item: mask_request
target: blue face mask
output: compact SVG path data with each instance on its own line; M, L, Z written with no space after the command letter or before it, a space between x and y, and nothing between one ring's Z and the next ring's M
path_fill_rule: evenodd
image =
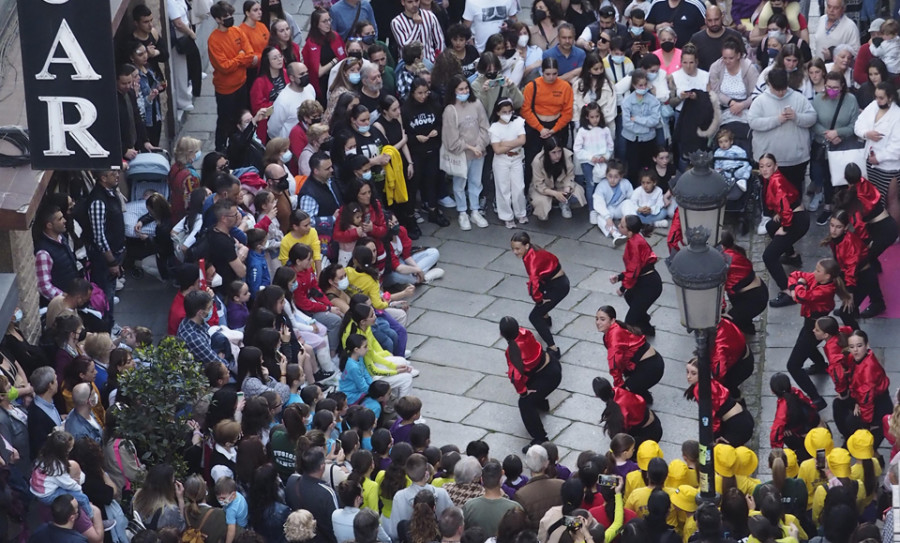
M641 96L645 95L648 91L648 89L644 88L646 89L635 89L635 93L636 93Z
M23 311L19 308L18 307L15 311L14 316L14 322L17 323L21 322L23 318Z
M292 157L292 153L289 149L283 153L281 157L282 161L286 163L290 161Z
M293 292L299 287L299 285L297 281L293 281L289 286L290 291Z
M460 102L464 102L468 101L469 97L469 93L466 93L462 94L456 94L456 100Z
M658 72L647 72L647 75L648 81L652 82L655 81L658 75Z
M193 161L194 160L195 161L200 159L202 155L201 151L199 150L195 153Z
M209 325L211 320L215 314L215 307L211 308L213 309L210 309L206 316L205 315L204 321Z
M625 59L624 55L611 55L610 57L613 63L618 64L623 64Z
M349 82L354 85L360 83L361 79L361 74L359 73L355 73L351 72L348 76Z
M362 179L367 181L371 180L372 176L372 174L371 170L369 170L362 173Z
M633 36L638 36L643 33L643 27L630 27L629 30Z
M777 49L773 48L768 48L767 51L768 56L773 59L777 56L779 52Z
M369 132L371 126L367 125L361 125L357 127L357 129L361 134L365 134Z

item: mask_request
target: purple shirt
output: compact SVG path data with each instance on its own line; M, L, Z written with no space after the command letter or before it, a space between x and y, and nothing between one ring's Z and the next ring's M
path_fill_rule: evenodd
M510 481L506 479L501 486L503 490L510 499L514 499L513 498L517 490L524 486L530 479L522 474L518 479L514 481Z
M625 479L630 472L635 471L639 469L638 465L632 460L627 460L624 464L615 466L615 470L616 474Z
M402 424L402 419L398 418L394 423L390 429L390 432L395 443L403 442L410 443L410 437L414 424Z

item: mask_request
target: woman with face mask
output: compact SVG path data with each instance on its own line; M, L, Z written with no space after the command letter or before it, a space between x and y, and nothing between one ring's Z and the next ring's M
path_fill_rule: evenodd
M341 62L341 66L336 72L335 78L328 88L327 106L323 116L323 121L327 123L331 120L339 100L343 94L352 92L358 94L360 89L362 60L354 58L348 58Z
M860 110L855 96L847 90L845 79L838 72L829 72L825 78L825 93L819 93L811 100L818 119L812 130L813 138L810 156L810 177L812 185L807 191L815 191L807 208L812 212L817 211L820 204L824 202L824 206L817 219L817 224L826 225L831 212L834 190L828 164L827 149L837 149L842 145L852 144L859 141L853 132Z
M259 72L250 89L250 111L255 112L271 107L278 96L290 82L286 69L283 55L276 47L266 47L262 52ZM258 120L256 133L260 141L264 144L268 141L267 127L268 115L271 114L267 112L264 119Z
M186 136L179 139L176 145L174 153L174 160L168 175L168 181L173 220L177 222L183 218L191 192L200 186L200 176L194 165L202 157L200 140Z
M558 41L557 28L560 22L564 21L562 8L556 0L539 0L532 5L532 20L535 24L529 28L532 44L546 50L557 45Z
M665 74L670 75L681 68L681 58L682 50L676 47L677 35L672 27L657 28L658 37L660 41L660 48L652 52L661 61L661 69Z

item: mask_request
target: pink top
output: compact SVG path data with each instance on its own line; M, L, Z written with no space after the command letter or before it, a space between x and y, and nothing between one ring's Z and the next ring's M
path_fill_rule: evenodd
M681 68L681 60L682 50L676 47L673 52L672 62L667 66L663 57L663 53L662 49L653 50L653 54L659 58L661 63L661 71L665 72L668 76Z

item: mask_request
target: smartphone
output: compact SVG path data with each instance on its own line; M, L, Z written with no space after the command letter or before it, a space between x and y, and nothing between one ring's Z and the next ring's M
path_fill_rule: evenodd
M208 284L206 276L206 267L204 258L198 259L200 290L204 291L208 288Z
M618 478L613 475L600 475L599 484L603 487L615 488L618 484Z
M269 107L265 109L265 117L268 118L273 114L274 110L274 106L269 106Z
M341 441L336 439L334 441L330 450L330 454L336 455L341 449L342 445Z
M238 392L237 393L237 401L239 402L244 399L244 392L240 391Z
M492 88L501 86L505 84L506 80L504 76L499 76L498 78L488 81L488 87Z
M571 516L566 515L564 518L565 525L567 530L571 532L575 532L581 529L582 525L582 521L579 517Z
M825 449L818 449L816 452L816 468L821 470L826 468Z

